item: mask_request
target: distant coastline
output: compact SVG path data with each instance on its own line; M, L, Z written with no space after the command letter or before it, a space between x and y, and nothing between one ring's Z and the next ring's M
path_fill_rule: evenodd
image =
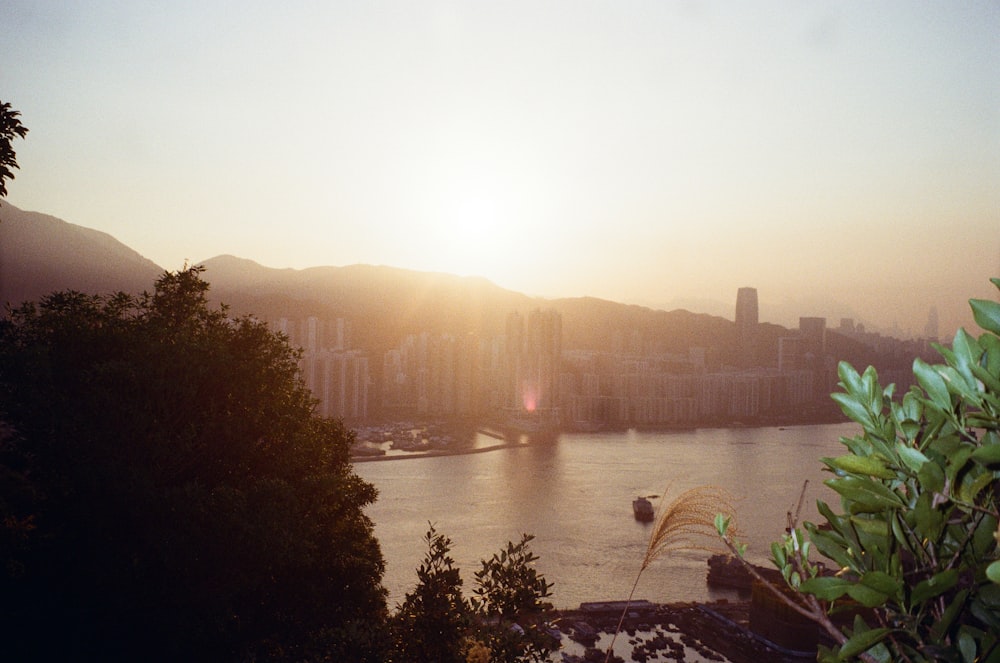
M501 441L500 443L478 447L461 446L443 449L439 448L390 455L386 454L366 454L350 455L351 463L362 463L477 454L527 446L530 442L512 441L501 431L486 427L480 427L475 432ZM633 429L640 432L656 432L693 431L701 429L775 428L782 430L788 427L793 427L841 423L849 423L846 418L831 418L827 421L776 421L745 423L733 421L727 425L637 427ZM626 432L631 429L602 429L594 431L577 431L569 430L557 432L556 437L560 434L610 434Z

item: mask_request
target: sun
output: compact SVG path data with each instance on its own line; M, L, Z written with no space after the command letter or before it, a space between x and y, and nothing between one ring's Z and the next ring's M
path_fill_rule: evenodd
M495 200L484 196L462 195L454 200L441 223L438 250L446 271L453 271L464 275L493 276L498 250L505 242L504 224L500 207Z
M453 235L453 245L460 250L481 250L485 244L496 238L499 230L499 222L497 204L487 198L475 196L467 196L458 200L451 220L450 229Z

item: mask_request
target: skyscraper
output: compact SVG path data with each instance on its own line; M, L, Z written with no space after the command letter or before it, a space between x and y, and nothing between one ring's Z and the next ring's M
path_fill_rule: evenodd
M799 317L799 334L803 341L803 352L812 355L816 358L822 357L826 351L826 319L822 317Z
M750 366L754 364L754 355L758 326L758 300L756 287L742 287L738 289L735 316L737 343L738 361L741 366Z
M528 315L527 320L516 312L512 312L507 318L506 351L507 356L506 369L507 395L504 403L510 418L518 418L524 423L531 419L534 426L542 427L557 424L559 415L557 401L559 371L562 353L561 316L554 310L533 310Z

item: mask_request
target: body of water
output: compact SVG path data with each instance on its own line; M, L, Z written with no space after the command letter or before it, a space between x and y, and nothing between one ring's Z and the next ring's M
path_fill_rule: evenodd
M465 594L471 596L475 572L484 560L524 533L535 535L531 548L540 558L535 565L554 586L551 600L556 607L573 608L581 602L626 599L645 552L652 525L634 520L631 501L640 495L667 495L651 500L659 513L660 503L691 487L713 485L728 489L738 500L736 518L749 545L748 558L766 564L770 543L782 535L789 511L796 507L804 480L809 480L803 519L815 520L817 496L835 505L838 496L821 483L828 476L818 459L845 453L840 436L853 436L858 430L854 423L783 428L700 429L691 431L564 434L554 440L475 454L420 458L355 464L356 472L379 489L379 500L368 509L387 564L384 581L392 608L416 585L416 570L426 551L423 540L429 522L453 541L452 555L463 575ZM705 582L707 552L685 552L660 557L644 572L635 597L658 602L708 600L733 595L708 589Z

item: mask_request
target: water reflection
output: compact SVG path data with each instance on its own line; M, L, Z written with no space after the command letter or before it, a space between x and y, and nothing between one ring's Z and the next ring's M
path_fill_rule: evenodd
M358 474L374 483L381 495L369 511L388 563L385 582L394 603L416 583L415 570L423 556L421 541L429 520L454 541L453 557L462 570L467 592L480 562L525 532L537 536L531 547L540 557L538 567L555 586L554 602L559 606L574 606L583 601L623 598L628 592L646 548L650 527L633 519L631 501L639 494L661 495L670 484L670 495L652 500L655 506L691 487L710 484L725 488L741 499L738 517L751 545L750 557L765 562L771 541L781 536L787 511L795 507L804 478L811 479L806 505L808 517L815 518L815 499L821 495L832 501L836 496L822 485L821 456L840 454L839 436L854 433L852 424L778 429L714 429L660 433L571 434L549 441L478 454L357 464ZM637 595L652 600L708 600L711 596L705 585L705 554L685 553L660 559L644 574Z

